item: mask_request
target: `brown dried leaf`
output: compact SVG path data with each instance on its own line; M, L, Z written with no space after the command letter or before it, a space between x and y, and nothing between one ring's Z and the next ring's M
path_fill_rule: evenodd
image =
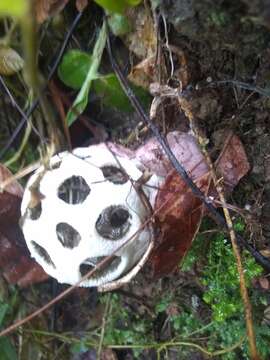
M3 273L4 278L11 284L16 284L23 287L30 285L34 283L43 281L47 279L48 275L44 271L35 261L31 259L28 251L24 243L20 243L25 239L18 240L18 234L14 240L13 236L9 241L4 235L0 233L0 245L1 249L0 256L0 267Z
M168 74L171 70L166 67L165 62L165 54L161 54L160 58L157 60L156 54L152 54L144 59L136 65L132 67L130 74L128 75L128 79L132 82L137 85L145 88L148 90L151 84L156 83L163 83L164 78L168 78ZM188 62L186 56L184 52L178 48L174 46L169 47L170 54L173 58L174 67L174 71L172 75L175 79L178 79L182 87L186 88L188 84L190 84L192 77L195 78L196 73L198 77L198 71L194 64L190 61ZM159 79L161 75L163 78ZM179 102L177 106L179 107Z
M33 264L30 259L30 258L23 256L18 257L15 262L13 262L4 270L3 275L7 281L11 284L17 284L20 280L27 272L31 270Z
M161 147L155 139L152 139L142 147L137 150L136 157L146 168L160 176L165 176L169 174L158 193L154 209L156 213L156 221L160 228L160 234L159 239L150 259L154 276L162 276L173 271L186 254L199 228L204 211L204 207L201 200L197 198L172 166ZM216 198L216 192L212 184L210 184L210 175L207 165L194 137L186 133L174 132L168 134L167 139L169 146L180 163L185 169L191 178L205 195L210 195ZM219 159L217 163L217 170L222 175L227 190L231 191L241 178L249 171L249 166L245 152L242 144L238 137L234 135L230 135Z
M4 46L0 46L0 75L3 75L7 76L12 75L18 72L22 69L24 65L24 61L18 53L13 49L9 47Z
M181 163L193 180L203 175L208 171L208 167L204 160L204 158L196 141L192 135L178 131L168 133L167 138L168 144L179 162ZM158 142L155 138L151 138L146 144L137 149L136 154L137 160L147 169L160 176L165 176L174 168Z
M151 83L158 81L158 68L156 65L156 56L152 55L152 56L148 57L132 68L130 74L128 75L128 79L135 84L135 85L140 86L148 90Z
M203 214L203 208L201 200L194 195L177 173L173 170L158 193L154 210L157 211L156 219L160 227L161 234L160 235L161 242L154 250L150 259L154 276L160 277L173 271L183 258L190 247L193 240L199 228ZM209 180L207 175L196 184L207 193Z
M149 170L160 176L165 176L169 174L158 193L154 209L156 213L156 221L160 228L160 241L154 250L150 260L154 276L160 277L173 271L186 254L199 228L203 213L202 201L195 197L183 180L173 168L171 163L156 139L150 139L146 144L137 150L136 154L136 158ZM179 162L183 165L189 175L197 184L201 190L207 192L209 187L208 171L208 167L194 137L186 133L176 131L168 134L167 138L168 144Z
M0 232L0 244L1 248L0 257L0 266L2 269L6 268L9 264L13 262L19 257L18 248L17 246L13 246L11 242L2 234Z
M260 277L258 280L259 283L261 288L264 290L269 290L270 288L270 284L269 279L268 279L265 277Z
M229 133L226 138L224 147L216 163L216 169L219 174L223 177L224 185L231 190L235 187L243 176L245 176L250 169L250 166L242 143L238 136L234 135L233 133Z
M23 193L23 189L17 181L12 179L12 174L7 168L0 164L0 184L7 180L11 179L11 180L5 188L4 192L0 192L0 225L6 226L10 223L15 223L19 221L20 215L20 208L21 200Z
M36 19L39 24L43 23L46 20L50 17L55 15L62 11L65 6L69 0L35 0L35 9Z
M49 278L48 274L44 272L43 268L37 263L31 259L28 259L29 262L31 262L31 266L24 276L20 277L21 278L17 281L17 285L22 288L28 287L29 286L35 283L38 283L46 280Z
M21 200L23 193L23 189L19 183L15 180L12 180L12 174L6 167L0 164L0 184L10 179L11 179L3 192L0 192L0 249L0 267L6 280L12 284L17 284L20 286L25 286L32 283L42 281L48 278L48 276L36 262L30 258L29 252L26 246L22 231L19 225Z
M20 217L20 208L21 198L17 196L4 191L3 193L0 193L0 226L6 227L17 222L19 222L18 221Z

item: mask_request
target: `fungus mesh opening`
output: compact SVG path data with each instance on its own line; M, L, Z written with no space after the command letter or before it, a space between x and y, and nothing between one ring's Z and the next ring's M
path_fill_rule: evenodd
M72 176L64 181L59 187L58 190L58 197L64 201L69 204L78 204L83 203L89 194L91 190L87 183L86 182L83 177L79 176Z
M114 255L111 261L111 262L106 265L104 265L104 268L102 268L96 271L90 278L95 279L103 277L105 277L110 273L114 271L119 265L121 262L121 257L115 256ZM87 274L90 270L94 269L99 262L100 262L107 257L105 256L100 256L102 257L87 258L80 266L80 273L82 277Z
M106 165L108 166L103 166L100 168L102 172L105 179L115 184L123 184L127 182L128 181L128 177L126 173L121 169L115 166L111 165Z
M98 233L103 237L107 239L114 240L118 240L122 238L122 237L126 235L131 225L129 220L131 216L128 210L124 207L120 205L114 205L108 207L102 211L97 220L95 226Z
M56 226L56 231L58 240L59 240L64 247L72 249L77 246L81 240L81 237L77 230L75 230L72 226L68 224L63 222L64 223L58 223Z
M55 170L59 168L60 168L62 161L58 161L50 165L51 170Z
M52 265L55 269L56 267L47 251L41 246L34 241L32 239L31 243L34 248L34 249L40 257L42 257L45 262L49 265Z
M39 219L40 215L41 217L42 207L41 202L39 202L36 206L32 207L28 207L28 213L31 220L35 220Z

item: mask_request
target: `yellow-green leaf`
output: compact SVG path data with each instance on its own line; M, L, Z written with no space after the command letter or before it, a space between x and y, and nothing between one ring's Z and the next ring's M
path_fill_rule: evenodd
M21 17L27 12L29 0L0 0L0 15L7 15L15 17Z
M138 5L141 1L142 0L95 0L95 2L101 6L106 10L110 12L114 12L118 13L123 14L126 9L130 6L134 6Z

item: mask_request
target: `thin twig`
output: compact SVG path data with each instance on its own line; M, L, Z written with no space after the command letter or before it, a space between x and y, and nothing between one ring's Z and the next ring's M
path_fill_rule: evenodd
M229 347L224 349L211 352L199 345L195 343L184 341L179 341L173 342L173 341L161 344L158 343L140 345L126 345L128 344L122 345L107 345L108 348L115 349L156 349L160 352L168 348L175 347L179 347L184 346L189 347L193 347L199 350L203 353L208 356L213 357L221 355L232 352L234 350L242 345L245 339L243 336L238 342L233 345Z
M9 98L13 107L17 110L22 117L25 124L28 121L29 117L21 108L17 102L16 101L9 89L1 75L0 76L0 82L2 86ZM40 135L37 130L33 127L34 132L39 136L41 136Z
M241 346L246 338L242 336L236 343L227 348L225 348L211 352L199 345L198 344L186 341L175 341L161 342L147 343L128 345L130 344L123 344L117 345L111 344L105 345L111 349L143 349L145 350L154 349L158 352L161 352L166 349L185 346L188 347L195 347L203 353L212 358L213 357L225 354L230 353ZM27 333L50 337L58 339L63 342L70 344L75 343L80 343L82 340L76 337L72 337L73 334L69 332L63 334L47 332L48 331L25 329L24 331ZM96 343L90 340L86 340L84 345L91 347L95 347Z
M220 81L214 81L209 84L208 87L212 87L216 85L222 85L227 84L232 85L236 87L240 87L240 88L254 92L266 97L270 97L270 92L268 88L263 88L255 86L254 85L239 81L235 80L224 80Z

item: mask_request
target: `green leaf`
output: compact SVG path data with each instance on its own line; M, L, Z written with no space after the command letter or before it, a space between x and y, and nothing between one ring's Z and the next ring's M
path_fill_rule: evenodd
M0 360L17 360L17 355L14 347L10 340L6 337L2 337L1 339L0 337Z
M70 87L78 91L82 86L87 76L89 70L92 63L92 57L86 53L79 50L69 50L64 56L58 68L58 75L61 80L65 85Z
M129 6L134 6L138 5L141 1L142 0L96 0L94 1L106 10L110 12L114 12L122 14Z
M15 17L22 17L27 12L28 8L28 1L22 0L11 0L13 1L7 0L1 0L0 3L0 14L7 15Z
M234 225L234 227L233 225L235 231L242 232L244 231L245 227L245 223L240 221L237 221Z
M86 77L81 89L76 98L72 106L67 115L67 123L69 127L86 108L88 101L88 96L92 81L96 78L101 59L106 42L106 26L105 22L104 22L99 34L98 38L95 44L92 56L92 62L90 66Z
M131 25L127 17L116 13L114 13L109 16L108 21L109 26L112 32L115 36L119 36L124 35L130 32L131 30Z
M117 109L124 112L130 112L134 110L127 96L123 90L116 76L112 73L104 76L99 76L93 83L94 91L95 89L96 94L100 96L104 105L113 108ZM148 105L150 98L149 94L143 89L138 87L132 87L135 94L140 100L144 106Z

